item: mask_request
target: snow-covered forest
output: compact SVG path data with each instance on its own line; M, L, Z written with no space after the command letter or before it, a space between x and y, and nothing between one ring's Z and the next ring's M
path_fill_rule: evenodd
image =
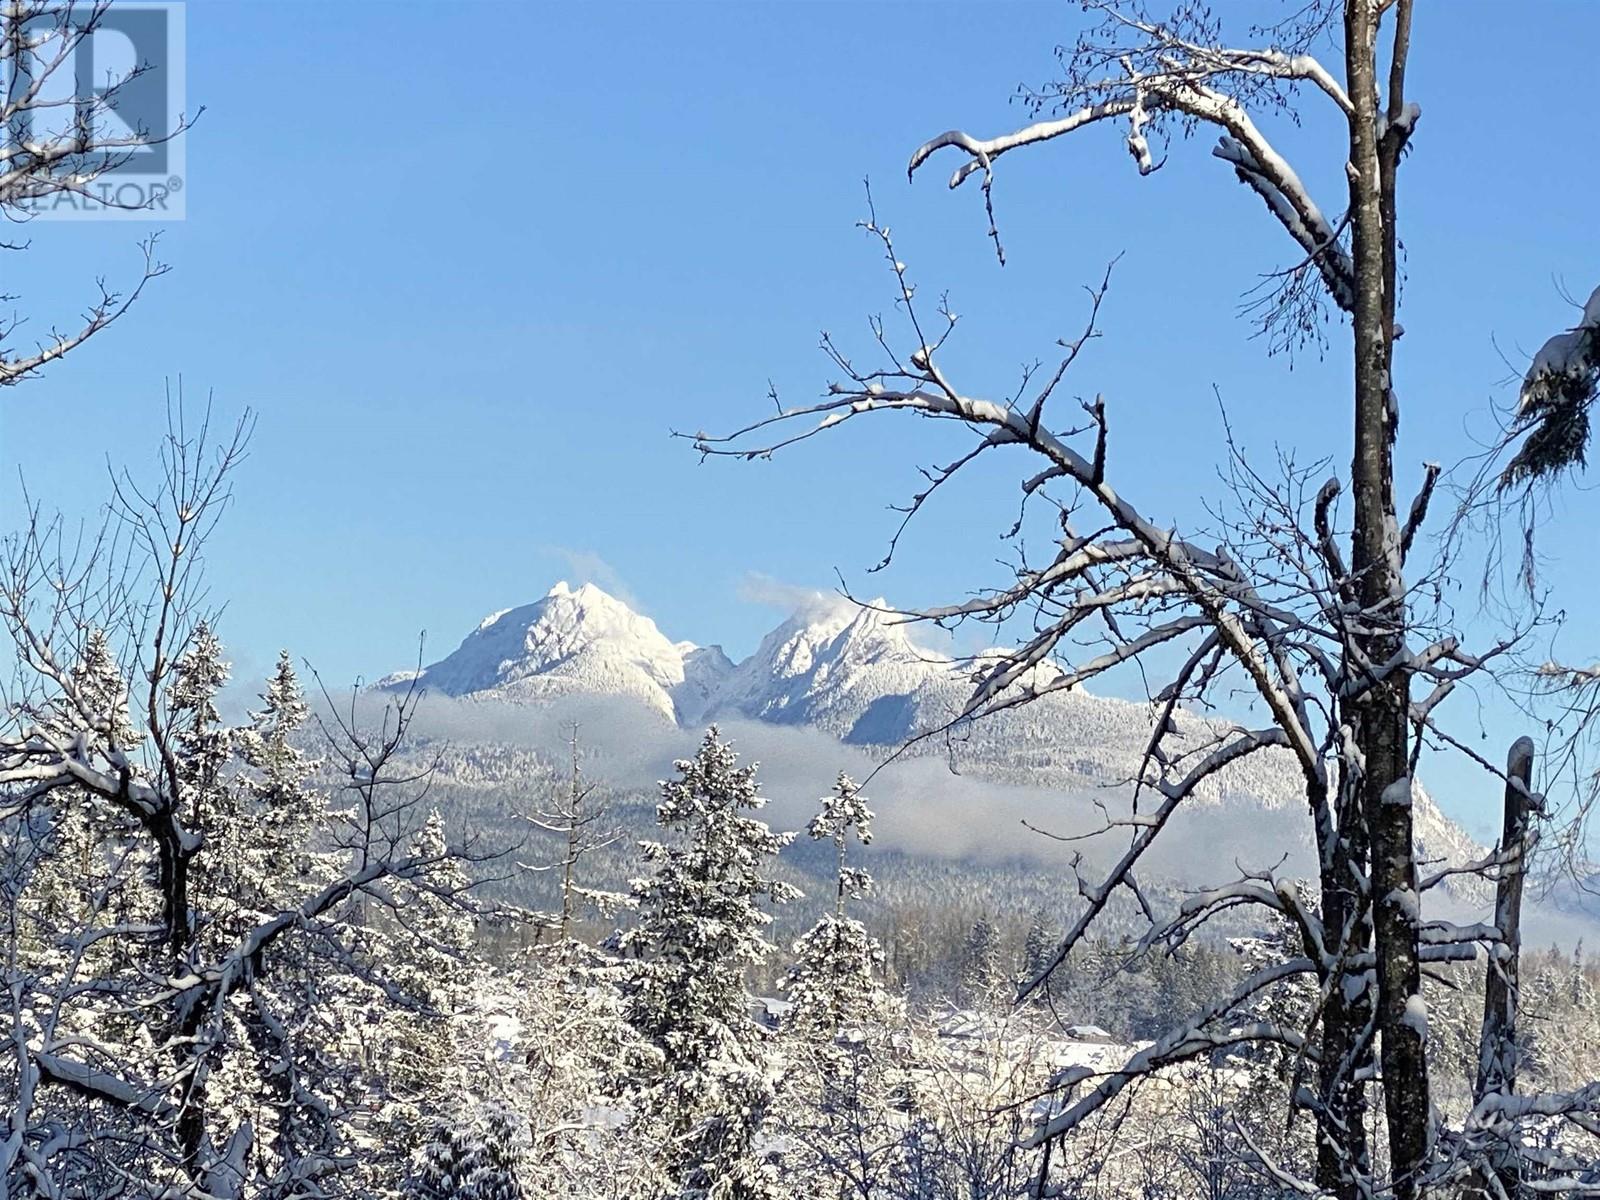
M942 605L811 596L745 659L681 640L592 583L493 613L445 657L347 688L285 649L257 681L236 667L228 642L229 579L215 567L258 418L173 394L162 427L114 462L96 523L59 516L34 490L63 448L46 436L0 540L0 947L0 1197L229 1200L609 1198L912 1200L1245 1200L1600 1195L1600 965L1584 942L1600 877L1589 833L1600 669L1550 650L1567 614L1538 540L1582 481L1600 372L1600 288L1572 296L1570 322L1519 359L1472 454L1416 467L1396 454L1407 375L1404 168L1428 129L1407 68L1442 11L1410 0L1336 0L1233 6L1086 0L1045 84L1020 93L1028 120L995 136L907 131L912 183L948 164L950 188L978 193L975 236L1006 262L1006 171L1033 156L1098 153L1087 131L1113 129L1139 177L1194 157L1235 183L1285 262L1246 298L1263 354L1314 354L1347 367L1346 446L1298 446L1292 421L1267 457L1246 448L1224 411L1216 446L1181 445L1119 423L1115 346L1102 344L1118 261L1072 292L1077 320L1022 377L988 378L869 189L860 229L888 292L859 341L824 333L822 398L790 403L777 383L736 425L661 436L661 448L758 495L749 461L815 469L817 489L842 487L828 454L873 423L906 431L891 447L920 481L885 524L885 570L956 483L1004 492L1001 565L948 556ZM24 0L0 10L0 211L20 228L49 200L82 198L137 151L189 136L193 115L130 130L123 105L155 68L140 60L80 94L58 90L115 8L106 0ZM72 326L0 318L0 406L134 325L146 289L175 286L152 238L132 279L99 283ZM1504 811L1493 845L1469 836L1427 782L1448 758ZM1134 463L1210 457L1216 489L1181 521ZM1284 138L1313 118L1337 131L1322 161L1293 165ZM372 589L401 603L390 567ZM912 424L956 439L914 444ZM18 237L0 256L43 253Z

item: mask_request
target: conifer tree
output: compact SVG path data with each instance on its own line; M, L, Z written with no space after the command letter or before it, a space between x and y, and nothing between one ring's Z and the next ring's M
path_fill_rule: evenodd
M783 986L795 1006L790 1020L810 1033L833 1037L843 1023L872 1009L880 988L876 978L882 967L882 949L860 921L846 915L847 902L869 894L873 881L865 870L848 866L847 847L852 836L862 845L870 844L872 814L849 775L840 773L832 793L822 799L820 812L812 819L808 831L810 838L834 842L837 865L834 907L794 944L795 963L785 975Z
M215 833L235 877L237 898L245 907L262 912L274 910L317 872L311 840L319 815L317 794L308 781L315 766L293 742L310 713L287 652L281 652L274 672L262 694L263 708L250 714L249 723L233 733L241 757L249 769L241 778L239 819Z
M422 1150L420 1165L408 1182L405 1191L406 1200L466 1200L468 1177L477 1146L470 1133L461 1122L441 1119L434 1124L430 1138Z
M630 961L623 985L626 1020L654 1050L654 1061L629 1091L637 1112L659 1125L664 1169L680 1196L744 1200L771 1194L771 1178L755 1152L755 1139L773 1097L759 1031L748 1015L745 968L762 961L772 949L764 934L771 917L762 904L784 902L799 893L771 876L771 860L790 839L749 814L766 804L757 791L754 766L739 766L734 752L713 726L694 758L676 762L677 778L663 783L658 822L677 836L670 842L641 844L654 873L631 885L639 922L613 942Z
M195 627L187 649L176 663L169 698L175 742L179 751L178 773L182 784L195 791L193 802L202 806L216 800L218 774L229 753L231 740L216 706L216 696L229 680L231 667L223 658L222 646L207 622L201 621Z
M1570 1001L1577 1011L1586 1012L1594 1007L1596 1000L1595 989L1588 977L1585 967L1584 941L1580 938L1575 946L1572 958L1568 989Z
M1231 1059L1242 1087L1235 1104L1234 1119L1252 1135L1256 1153L1272 1157L1271 1167L1292 1173L1310 1174L1316 1159L1316 1126L1311 1114L1291 1108L1304 1093L1305 1065L1299 1056L1283 1047L1266 1045L1246 1047ZM1290 976L1260 991L1242 1010L1241 1017L1295 1031L1307 1027L1319 1002L1317 984L1301 976ZM1304 949L1300 932L1288 918L1277 914L1258 935L1230 939L1246 973L1256 972L1294 960ZM1296 894L1305 911L1316 912L1316 898L1307 882L1295 881Z
M441 1011L450 1011L469 981L467 966L474 935L473 919L454 902L470 889L469 876L449 850L442 814L436 807L407 845L410 858L420 863L420 875L426 886L415 889L398 909L403 928L394 939L392 968L409 992Z
M526 1195L520 1176L525 1130L523 1123L514 1111L503 1103L495 1102L485 1107L482 1134L466 1164L463 1200L523 1200Z
M466 893L470 885L465 872L449 850L442 816L435 808L407 844L407 858L422 864L417 886L403 888L391 914L371 914L363 933L375 959L384 963L384 980L417 1003L405 1006L385 1006L368 989L358 992L355 1004L375 1007L374 1060L395 1097L385 1116L385 1135L391 1139L411 1137L429 1112L456 1101L467 1082L455 1018L464 1006L473 977L474 921L453 901Z
M92 724L109 747L126 752L134 745L138 735L130 715L128 685L108 636L103 629L94 626L86 635L82 652L72 671L72 690L80 718Z
M972 925L963 948L960 994L964 1003L975 1006L984 1005L993 999L1001 980L1000 953L998 933L986 914L982 915Z
M281 651L273 674L261 696L264 707L251 713L248 726L239 732L240 753L257 774L250 786L268 810L285 810L272 816L274 824L283 824L292 812L294 824L304 823L307 804L306 777L314 766L295 745L295 739L309 717L309 707L287 651Z
M1017 981L1020 987L1026 988L1034 980L1044 974L1049 966L1054 938L1041 913L1033 919L1025 935L1021 965ZM1064 969L1059 967L1052 973L1051 986L1058 992L1064 990L1067 983ZM1043 989L1032 998L1037 1002L1042 1001L1044 997Z
M905 1015L881 986L882 950L860 921L848 915L847 905L871 892L872 879L865 870L848 865L848 842L870 843L872 814L851 778L842 772L807 829L812 839L833 841L836 852L836 884L833 908L794 944L795 961L782 982L794 1006L788 1022L790 1069L785 1080L783 1114L791 1150L787 1167L806 1190L820 1191L825 1180L830 1194L867 1199L882 1193L890 1178L901 1171L905 1147L893 1101L899 1076L893 1042Z
M31 952L41 955L36 964L51 969L66 964L65 949L58 941L60 934L87 920L96 904L111 903L120 914L130 918L128 888L101 899L127 818L91 795L66 792L59 794L47 817L33 829L33 855L15 857L13 864L27 880L27 892L35 922L23 924ZM134 747L138 736L130 718L127 683L105 631L92 627L84 637L83 648L71 671L71 696L61 698L63 728L92 727L95 747L126 754ZM110 947L88 946L82 966L92 971L105 967Z

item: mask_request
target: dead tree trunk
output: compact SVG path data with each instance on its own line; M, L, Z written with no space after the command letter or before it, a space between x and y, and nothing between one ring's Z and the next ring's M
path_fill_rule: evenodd
M1329 984L1322 1022L1321 1057L1318 1067L1317 1185L1337 1200L1360 1200L1363 1182L1370 1178L1371 1162L1366 1133L1368 1103L1365 1084L1371 1059L1371 1040L1367 1033L1373 1016L1374 996L1365 988L1347 989L1344 981L1360 973L1341 967ZM1340 781L1336 801L1337 835L1321 871L1321 897L1324 925L1345 962L1370 952L1372 943L1370 911L1363 895L1370 850L1358 779L1348 778Z
M1431 1101L1425 1052L1426 1014L1422 1004L1408 747L1409 673L1406 664L1406 600L1393 481L1393 452L1397 410L1392 389L1395 291L1395 178L1403 130L1403 76L1408 45L1411 3L1400 0L1396 6L1386 119L1379 120L1378 55L1380 6L1372 0L1346 0L1345 45L1350 112L1349 184L1355 294L1353 307L1355 404L1353 567L1362 615L1352 636L1360 715L1356 730L1362 774L1361 794L1372 844L1371 895L1376 954L1382 1075L1396 1200L1414 1200L1427 1159L1431 1132Z
M1495 921L1501 941L1491 949L1486 968L1484 1013L1474 1100L1478 1103L1493 1093L1509 1095L1515 1092L1518 1061L1516 1022L1519 997L1520 916L1527 861L1534 842L1531 779L1534 744L1525 736L1511 746L1507 763L1503 830L1499 848L1500 864L1496 898ZM1493 1181L1479 1174L1469 1191L1514 1200L1520 1193L1518 1163L1509 1143L1501 1148L1493 1165Z

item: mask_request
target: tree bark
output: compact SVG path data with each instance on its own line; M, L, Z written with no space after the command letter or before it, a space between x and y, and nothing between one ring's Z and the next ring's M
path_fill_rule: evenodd
M1366 1135L1367 1101L1365 1081L1371 1050L1365 1034L1372 1016L1372 998L1363 978L1364 969L1343 965L1333 970L1323 1011L1318 1100L1317 1185L1338 1200L1361 1200L1364 1180L1370 1178L1370 1156ZM1365 905L1363 881L1368 868L1369 841L1356 778L1341 779L1335 810L1334 843L1323 851L1320 874L1323 923L1330 945L1326 948L1346 964L1371 950L1371 921Z
M1531 820L1532 810L1531 779L1534 744L1525 736L1512 745L1508 756L1502 837L1500 843L1501 866L1497 887L1495 921L1501 940L1490 953L1486 969L1484 1013L1474 1100L1478 1102L1491 1093L1514 1094L1518 1065L1516 1032L1519 986L1521 904L1528 856L1532 846ZM1480 1174L1469 1190L1479 1195L1515 1198L1521 1194L1518 1165L1509 1145L1498 1156L1492 1169L1498 1188Z
M1409 771L1409 671L1404 664L1406 620L1399 531L1393 487L1393 446L1397 424L1391 377L1395 302L1395 176L1401 140L1389 137L1393 119L1380 131L1377 84L1377 43L1381 12L1375 0L1347 0L1345 7L1346 84L1351 101L1349 174L1353 264L1355 273L1354 336L1355 429L1352 474L1354 505L1351 564L1362 611L1351 637L1353 680L1360 690L1356 734L1361 768L1360 793L1372 842L1371 891L1378 988L1378 1031L1395 1200L1415 1200L1430 1149L1431 1109L1417 933L1417 897ZM1389 107L1398 117L1410 15L1410 0L1395 5L1395 61L1391 62Z

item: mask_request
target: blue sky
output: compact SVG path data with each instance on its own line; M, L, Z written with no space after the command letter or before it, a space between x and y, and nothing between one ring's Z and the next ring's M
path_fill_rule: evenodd
M1328 358L1268 359L1236 307L1257 276L1294 260L1285 239L1201 142L1173 144L1166 168L1141 181L1111 128L1004 161L995 190L1010 264L995 264L975 187L946 193L941 166L908 185L903 163L919 140L953 125L994 133L1026 118L1008 99L1018 82L1046 80L1079 15L1069 4L779 3L530 4L284 3L205 0L188 5L188 95L207 109L188 142L188 220L165 229L161 253L173 267L126 320L43 378L0 396L1 503L15 512L17 470L50 505L88 514L103 495L106 457L137 467L153 459L168 381L229 415L250 406L260 419L234 511L210 551L213 585L229 602L224 632L242 670L261 670L284 644L338 681L406 665L424 628L437 658L488 612L539 596L558 578L588 577L633 599L670 634L747 653L781 613L751 599L750 577L826 589L834 571L901 604L935 603L991 581L1018 468L1001 463L928 512L893 571L868 580L916 472L957 444L933 430L892 421L758 464L701 463L669 430L726 427L765 410L769 379L793 402L815 395L830 376L815 344L822 328L865 350L865 315L890 309L882 260L853 224L864 212L863 177L927 295L947 288L963 318L956 359L969 391L1001 392L1082 321L1081 287L1121 252L1100 341L1079 370L1075 392L1105 394L1113 417L1112 466L1151 515L1187 519L1217 486L1217 388L1244 443L1264 455L1276 439L1347 462L1347 363L1336 339ZM1600 279L1592 60L1600 10L1571 0L1514 6L1465 2L1421 8L1411 78L1424 114L1406 166L1402 475L1461 456L1512 368L1572 315L1560 288L1584 296ZM71 320L99 273L116 280L136 269L137 224L34 225L32 252L0 263L35 327ZM1569 488L1541 540L1577 658L1600 650L1591 576L1595 500ZM1329 209L1341 206L1337 128L1318 116L1280 136ZM1539 62L1509 62L1536 26ZM1483 722L1494 746L1510 733L1492 708Z

